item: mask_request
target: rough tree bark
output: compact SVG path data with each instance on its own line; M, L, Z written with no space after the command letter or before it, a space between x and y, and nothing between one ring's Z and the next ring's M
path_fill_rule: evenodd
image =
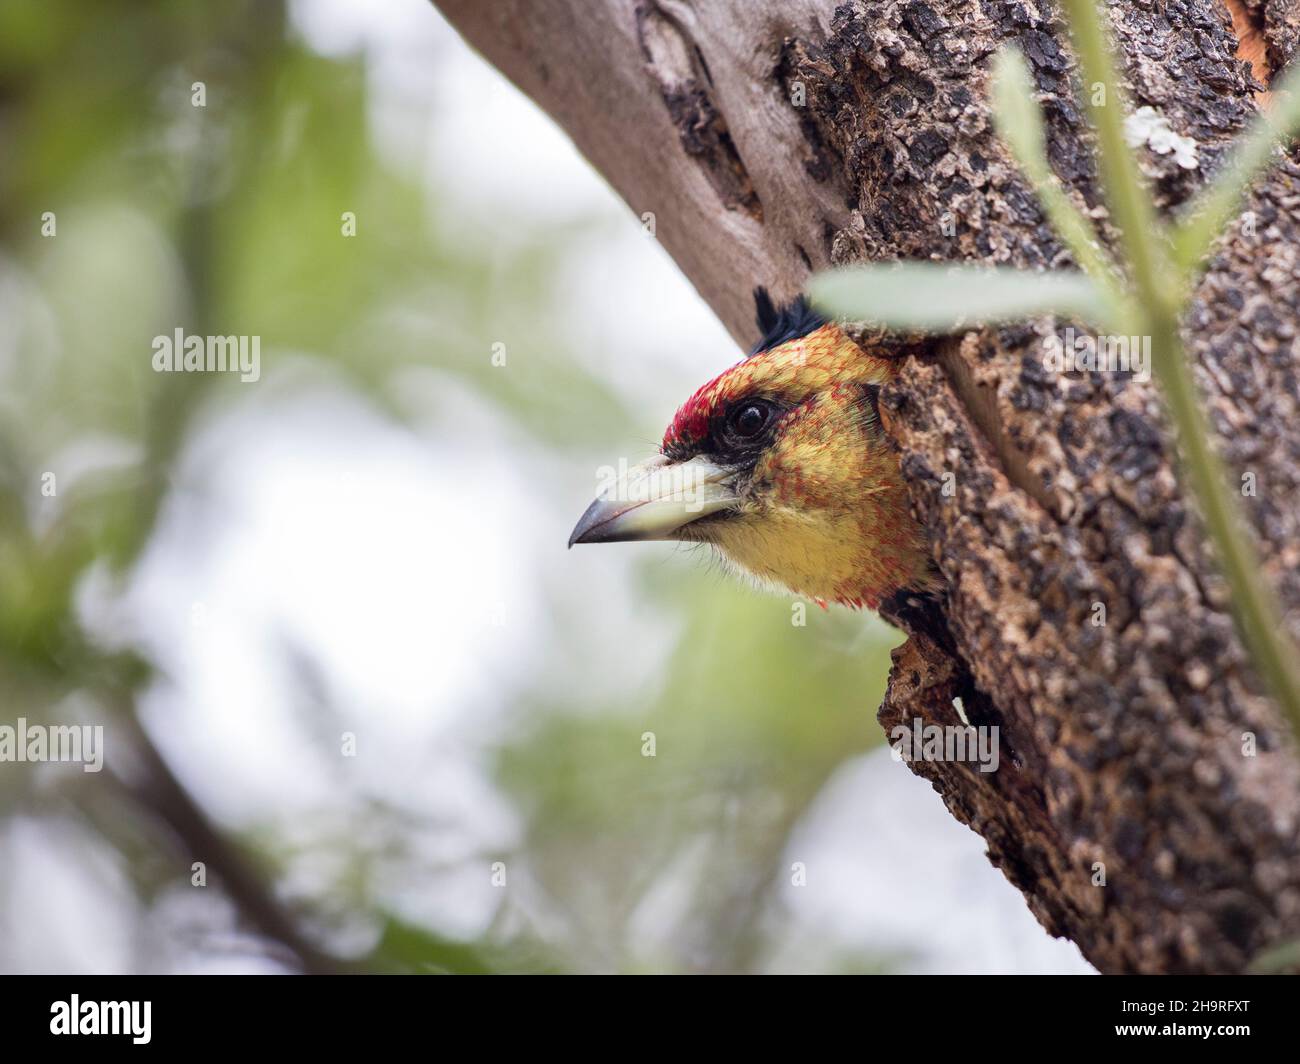
M972 827L1049 932L1072 939L1102 972L1239 972L1262 950L1300 935L1300 762L1289 733L1248 667L1200 528L1176 480L1171 441L1154 386L1113 374L1055 374L1044 370L1043 339L1065 323L1043 321L898 349L905 371L883 398L884 417L947 586L948 640L917 632L898 650L880 721L956 723L956 695L973 721L1002 727L1004 765L988 776L960 764L915 761L955 816ZM1023 0L503 0L445 0L440 5L460 32L556 119L638 214L653 212L659 239L742 345L752 341L750 289L759 283L790 297L816 268L865 260L929 258L1050 266L1069 262L992 132L985 95L990 58L1003 43L1017 43L1030 62L1048 118L1051 162L1075 199L1105 224L1072 60L1055 7ZM1300 632L1300 407L1295 339L1300 319L1300 168L1288 159L1255 186L1246 215L1221 242L1185 326L1226 458L1258 486L1247 508L1293 630ZM1172 212L1221 161L1227 145L1254 113L1259 85L1241 59L1225 0L1133 0L1108 7L1134 105L1150 104L1199 145L1200 168L1189 172L1150 152L1142 160L1164 210ZM1278 67L1297 47L1297 0L1234 0L1237 23L1263 42L1255 71Z

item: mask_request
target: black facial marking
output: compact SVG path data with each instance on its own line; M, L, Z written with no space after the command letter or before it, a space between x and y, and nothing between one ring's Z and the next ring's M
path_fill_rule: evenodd
M778 400L760 396L747 396L732 401L722 406L710 419L708 433L704 438L688 444L674 443L663 452L674 461L684 461L698 455L706 455L721 465L743 469L755 464L759 457L774 441L783 417L789 410L789 405Z
M862 386L865 400L872 413L875 424L880 424L880 418L879 395L880 390L879 385L871 384L866 384Z
M777 401L761 397L745 397L727 405L711 427L708 453L725 464L741 466L752 465L774 439L784 408Z

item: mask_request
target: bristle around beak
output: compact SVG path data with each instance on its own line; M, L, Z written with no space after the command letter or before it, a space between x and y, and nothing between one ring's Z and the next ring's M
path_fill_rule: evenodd
M682 528L702 518L732 508L740 501L732 486L733 470L721 467L702 457L675 464L662 455L616 474L584 513L571 534L568 545L610 542L677 539Z

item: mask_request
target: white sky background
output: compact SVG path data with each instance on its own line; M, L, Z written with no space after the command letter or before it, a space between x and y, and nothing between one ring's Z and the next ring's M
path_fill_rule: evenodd
M502 424L453 444L443 432L397 431L354 399L269 378L254 398L206 429L187 457L182 484L145 559L129 605L133 624L171 676L152 711L168 718L154 733L198 797L226 823L248 827L274 808L291 834L295 818L350 829L340 772L360 773L367 792L414 810L437 810L429 844L449 859L508 845L519 828L474 759L516 680L536 665L544 599L535 573L558 570L608 603L598 631L577 633L573 653L591 662L613 646L639 645L649 674L671 646L669 625L636 605L632 582L633 550L566 554L566 535L594 485L590 469L560 471L531 456L524 440ZM740 357L729 338L666 255L549 120L456 37L425 0L299 0L291 6L298 31L320 52L369 51L381 150L426 170L445 212L460 217L466 237L509 257L514 237L541 218L606 217L618 223L615 238L566 250L563 318L576 323L572 355L666 419L688 391ZM796 833L790 849L811 871L788 910L812 932L875 953L909 950L917 971L1060 972L1089 970L1073 945L1048 939L1014 890L983 856L982 840L950 818L936 794L882 750L842 770ZM133 903L120 880L59 858L60 847L19 826L0 844L20 859L5 905L24 914L22 938L10 951L15 970L123 970L148 962L98 911ZM393 888L392 904L453 935L481 933L493 911L480 883L435 876ZM312 719L321 707L294 706L295 680L282 674L284 641L311 649L342 717ZM376 757L326 762L301 737L312 729L353 730ZM67 931L68 894L84 896L85 924ZM808 957L777 956L774 967L800 971ZM493 412L471 409L460 415L490 424Z

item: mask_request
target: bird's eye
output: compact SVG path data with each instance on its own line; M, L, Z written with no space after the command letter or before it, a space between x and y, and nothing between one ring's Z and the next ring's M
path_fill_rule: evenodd
M771 407L766 403L751 401L738 406L731 414L728 420L729 426L735 435L743 439L750 439L758 435L768 426L771 416Z

